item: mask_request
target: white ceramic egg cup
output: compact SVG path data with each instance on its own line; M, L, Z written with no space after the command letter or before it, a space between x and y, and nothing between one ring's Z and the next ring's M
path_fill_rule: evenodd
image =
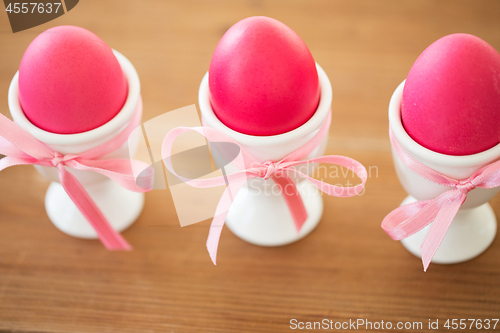
M469 192L466 200L457 213L432 261L433 263L450 264L467 261L479 255L489 247L495 237L497 228L496 218L491 207L487 202L499 192L500 188L485 189L481 188L476 188ZM403 149L419 162L443 174L458 180L466 179L482 167L500 158L500 144L492 148L477 154L462 156L455 156L438 153L425 148L414 141L407 133L402 125L400 108L405 80L403 81L394 92L389 105L389 119L390 127ZM393 149L392 153L396 171L400 181L405 189L410 195L404 200L402 204L435 198L451 188L433 183L412 171L401 161ZM401 241L404 247L417 257L421 257L420 247L431 225Z
M135 69L128 59L118 52L113 51L128 81L128 94L125 104L117 115L107 123L95 129L86 132L75 134L57 134L45 131L35 126L26 117L19 102L18 71L10 84L8 101L11 114L15 123L52 149L62 154L79 154L106 142L119 134L128 124L136 112L142 112L142 106L140 98L140 81ZM129 191L102 175L97 173L64 167L74 175L83 186L115 230L121 232L130 226L137 218L141 212L144 204L144 194ZM46 211L51 221L58 229L67 234L75 237L93 239L97 238L96 232L72 201L60 183L56 168L35 165L35 167L43 176L52 181L46 193L45 202ZM129 147L127 141L123 146L103 158L129 158ZM132 146L130 151L136 151Z
M291 213L281 193L270 190L274 184L272 179L251 178L237 194L226 218L225 224L235 235L252 244L263 246L279 246L294 242L304 237L312 231L320 221L323 211L323 201L320 193L308 180L293 178L305 206L308 216L300 231L297 232ZM321 89L321 98L315 114L303 125L287 133L271 136L255 136L243 134L230 129L221 122L214 113L209 98L208 72L203 79L199 91L199 101L203 125L213 128L233 138L260 162L271 161L278 161L307 143L320 129L326 120L332 101L332 90L330 82L326 74L319 65L316 65ZM326 135L321 144L308 155L307 159L324 155L328 138ZM314 169L311 164L307 170L310 175Z

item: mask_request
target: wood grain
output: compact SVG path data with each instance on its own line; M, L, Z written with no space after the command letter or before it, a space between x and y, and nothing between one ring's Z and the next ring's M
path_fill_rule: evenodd
M321 223L308 237L287 247L265 248L249 245L225 229L222 235L217 266L212 265L205 248L209 221L180 228L169 190L157 190L147 194L145 209L135 224L123 233L135 250L129 253L109 252L97 241L75 239L61 233L48 220L44 207L44 196L48 183L31 167L17 167L0 172L0 332L290 332L290 318L305 321L364 319L372 321L422 321L425 329L429 320L455 318L498 318L500 314L500 243L497 239L485 253L470 262L450 266L432 265L427 273L423 273L421 262L388 237L379 226L383 217L400 203L405 195L393 169L387 134L387 107L392 92L405 77L416 58L430 43L447 34L463 31L479 36L500 51L500 1L396 1L392 0L368 1L284 1L168 1L84 0L64 16L41 26L14 34L10 30L6 14L0 14L0 112L8 114L7 93L10 80L17 70L24 51L34 37L49 27L65 24L77 25L91 30L133 62L141 78L145 120L177 108L196 103L199 84L209 65L212 52L225 30L239 20L252 15L271 16L287 24L305 40L316 60L330 77L334 92L333 108L334 116L327 153L344 154L375 168L363 196L346 199L325 197L325 211ZM497 196L491 203L496 213L500 217L500 200Z

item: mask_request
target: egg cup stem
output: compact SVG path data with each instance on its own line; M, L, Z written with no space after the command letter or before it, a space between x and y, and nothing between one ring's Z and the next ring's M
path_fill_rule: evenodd
M126 229L134 223L142 211L144 204L144 194L129 191L123 188L111 180L107 179L97 183L85 186L85 189L107 219L114 230L120 232ZM51 182L45 197L45 206L48 217L57 228L64 233L74 237L89 239L98 239L97 234L91 225L78 209L59 182Z

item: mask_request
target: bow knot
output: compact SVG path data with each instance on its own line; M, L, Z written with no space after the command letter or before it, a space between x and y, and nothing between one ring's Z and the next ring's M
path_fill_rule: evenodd
M57 167L63 160L64 156L61 154L57 152L54 152L54 156L51 162L54 167Z
M477 187L469 180L465 180L467 181L460 181L456 186L456 188L463 192L465 194L467 194L475 188Z
M280 169L279 163L277 163L270 161L268 161L262 164L263 170L262 168L263 171L260 177L266 180L268 179L277 173Z
M50 162L51 162L54 167L58 167L59 165L63 165L67 162L71 160L74 160L77 156L78 155L67 154L69 155L64 155L58 152L54 152L53 155L53 157Z
M51 161L52 165L55 167L56 167L60 164L65 161L64 157L66 157L58 152L54 152L53 156L54 156Z

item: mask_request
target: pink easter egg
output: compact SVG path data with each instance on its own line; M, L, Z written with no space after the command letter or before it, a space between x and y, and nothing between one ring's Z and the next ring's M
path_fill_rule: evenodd
M419 144L436 152L451 155L468 155L482 152L500 143L500 55L494 48L480 38L467 34L453 34L444 37L431 44L418 58L410 70L404 87L401 111L403 125L408 134Z
M281 134L299 127L309 120L316 110L319 102L320 94L319 81L314 59L303 40L289 27L274 19L260 16L247 18L233 25L219 41L212 58L209 70L209 85L212 107L219 120L230 128L238 132L251 135L265 136Z
M46 30L34 39L25 52L20 65L19 74L19 97L22 108L27 118L36 126L46 131L61 134L72 134L88 131L101 126L113 118L121 109L127 97L128 88L126 79L122 70L110 47L105 44L101 39L91 32L83 28L72 26L59 26Z

